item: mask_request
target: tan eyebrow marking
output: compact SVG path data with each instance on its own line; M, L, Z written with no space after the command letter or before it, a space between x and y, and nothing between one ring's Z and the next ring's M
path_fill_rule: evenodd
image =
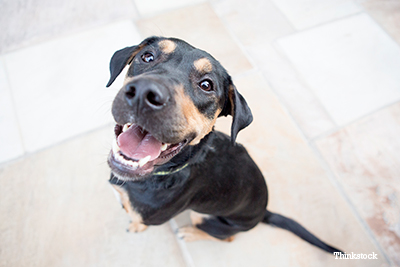
M201 58L195 61L194 60L194 65L197 71L199 71L201 73L209 73L211 72L213 68L212 69L212 64L209 59L205 58Z
M170 40L163 40L158 43L158 44L163 53L168 54L172 53L175 49L176 47L176 43Z

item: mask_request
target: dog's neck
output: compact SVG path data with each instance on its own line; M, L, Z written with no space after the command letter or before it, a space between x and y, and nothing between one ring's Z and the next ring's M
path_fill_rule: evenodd
M188 166L193 162L199 163L203 161L206 155L208 145L213 138L213 131L207 135L196 145L189 145L183 149L179 153L168 162L156 168L152 175L160 175L157 173L163 173L167 175L178 172Z

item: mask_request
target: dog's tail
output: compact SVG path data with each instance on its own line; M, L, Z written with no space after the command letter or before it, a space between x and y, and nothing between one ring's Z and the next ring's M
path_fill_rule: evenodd
M280 228L285 229L291 232L313 245L320 248L325 251L330 253L339 252L344 252L327 244L322 241L312 234L297 222L291 219L278 214L267 211L266 212L262 221L263 222Z

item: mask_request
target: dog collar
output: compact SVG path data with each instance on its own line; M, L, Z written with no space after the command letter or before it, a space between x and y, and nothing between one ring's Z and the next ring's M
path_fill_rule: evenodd
M188 166L189 164L187 163L182 166L174 170L170 171L162 171L153 173L152 175L161 176L173 174L178 172L182 170Z

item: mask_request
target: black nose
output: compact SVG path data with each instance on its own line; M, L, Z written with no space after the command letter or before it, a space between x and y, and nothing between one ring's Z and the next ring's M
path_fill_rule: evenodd
M154 82L150 81L142 80L138 80L140 81L135 81L130 83L126 85L125 92L125 97L127 101L130 106L134 106L139 105L140 108L161 109L165 106L169 98L167 90L162 86Z

